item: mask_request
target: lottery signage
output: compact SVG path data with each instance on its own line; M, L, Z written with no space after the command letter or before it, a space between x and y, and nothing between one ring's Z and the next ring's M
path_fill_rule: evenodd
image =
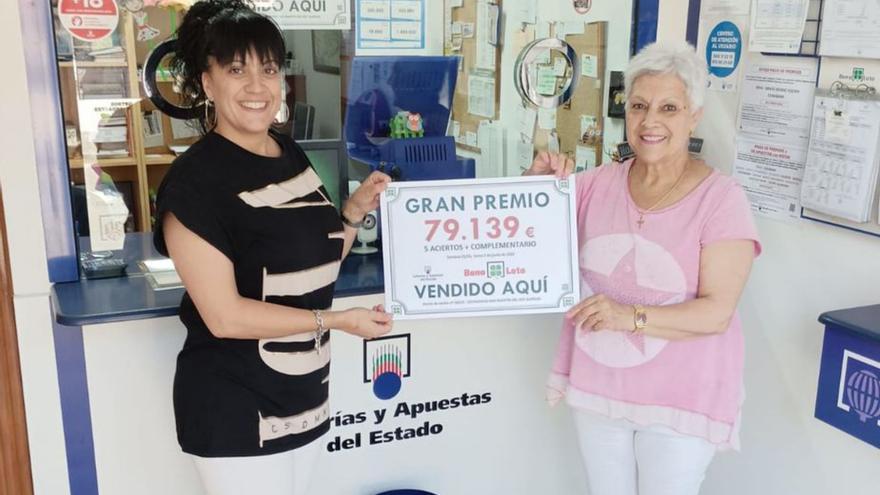
M115 0L60 0L58 4L59 19L63 27L75 38L89 42L94 42L107 37L116 29L119 17L119 11Z
M524 314L562 312L579 300L574 191L574 179L557 179L552 176L469 180L425 181L394 183L382 194L381 206L386 309L398 319Z

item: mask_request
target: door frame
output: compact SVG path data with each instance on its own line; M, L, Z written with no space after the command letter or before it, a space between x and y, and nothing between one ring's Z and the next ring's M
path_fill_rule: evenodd
M0 494L33 495L33 488L27 434L17 335L14 313L13 292L8 246L8 239L2 199L2 191L0 191L0 438L4 439L0 444Z

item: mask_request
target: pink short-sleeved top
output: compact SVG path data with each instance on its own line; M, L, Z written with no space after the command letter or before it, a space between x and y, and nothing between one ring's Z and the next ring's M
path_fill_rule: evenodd
M548 386L564 392L569 405L644 425L657 424L667 426L681 433L704 438L721 449L739 448L738 427L743 390L743 339L739 316L734 315L726 332L687 340L675 341L621 331L576 332L566 320ZM673 304L697 298L701 248L716 241L744 239L754 241L756 257L761 248L746 194L733 178L714 171L678 203L645 214L642 226L638 226L639 214L630 195L627 179L632 160L621 164L609 164L576 176L580 279L583 298L600 292L623 304L662 305Z

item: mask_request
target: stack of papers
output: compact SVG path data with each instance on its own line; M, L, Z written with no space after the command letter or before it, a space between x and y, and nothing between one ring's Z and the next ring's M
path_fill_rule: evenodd
M142 260L139 264L149 283L154 290L162 290L183 287L182 281L176 271L173 262L170 258L157 258L155 259Z
M880 100L865 98L845 98L827 95L820 95L815 98L812 127L801 195L802 205L813 210L859 223L867 222L874 207L880 166L880 155L878 151L878 139L880 135Z

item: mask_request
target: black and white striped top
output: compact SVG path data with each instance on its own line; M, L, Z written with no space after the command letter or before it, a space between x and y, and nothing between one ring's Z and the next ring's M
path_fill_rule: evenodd
M233 264L238 292L244 297L304 309L327 309L331 304L343 246L343 229L338 213L303 151L291 138L272 132L283 151L279 158L259 157L212 131L174 162L158 190L154 242L160 253L167 254L160 222L165 212L173 213L181 223L225 255ZM184 293L179 316L189 332L178 358L174 387L174 405L179 443L185 452L204 457L264 455L294 449L314 440L329 430L328 390L329 356L329 332L324 335L321 352L316 351L313 332L274 340L219 339L211 334L188 295Z

